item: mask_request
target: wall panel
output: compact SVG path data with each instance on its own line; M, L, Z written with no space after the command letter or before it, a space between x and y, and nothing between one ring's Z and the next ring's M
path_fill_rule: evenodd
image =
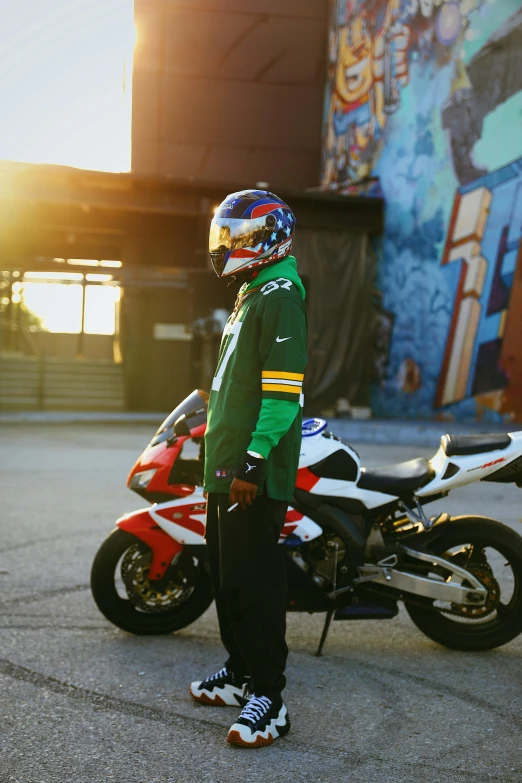
M133 101L132 166L134 173L212 182L253 184L257 181L268 181L272 187L302 188L318 185L319 171L323 77L327 35L327 0L263 2L252 0L212 0L189 2L170 0L135 0L137 40L134 62Z

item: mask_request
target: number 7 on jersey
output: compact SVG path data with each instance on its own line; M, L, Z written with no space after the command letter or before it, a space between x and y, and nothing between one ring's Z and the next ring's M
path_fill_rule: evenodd
M225 354L218 368L212 383L212 391L219 391L227 364L231 357L236 347L239 335L242 325L242 321L235 321L230 328L228 335L229 340Z

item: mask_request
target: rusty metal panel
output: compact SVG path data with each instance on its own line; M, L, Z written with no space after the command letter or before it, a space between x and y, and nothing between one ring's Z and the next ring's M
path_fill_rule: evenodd
M276 2L221 0L136 0L137 43L134 66L133 97L133 138L132 168L134 173L220 183L236 182L250 185L257 181L268 181L272 187L304 188L318 184L321 135L321 115L327 8L326 0L280 0Z
M284 17L289 16L300 18L313 18L326 20L328 8L328 0L140 0L140 6L150 8L165 5L174 10L193 9L205 12L227 13L236 11L246 14L266 14Z
M296 148L315 151L318 139L317 128L321 120L313 122L314 116L320 115L321 101L314 91L299 85L267 85L253 82L246 85L238 85L230 81L198 80L188 85L178 77L165 76L163 97L164 103L162 122L163 140L173 143L198 143L219 146L291 150ZM271 104L276 107L267 114L263 114L263 108ZM177 95L180 100L175 102L168 99L172 95Z

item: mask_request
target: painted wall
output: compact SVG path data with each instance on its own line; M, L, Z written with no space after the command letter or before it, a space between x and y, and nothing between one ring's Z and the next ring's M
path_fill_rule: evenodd
M386 229L379 252L375 333L377 347L373 403L374 415L429 418L514 418L522 422L522 0L341 0L331 3L328 79L324 107L322 185L347 192L382 193L386 200Z

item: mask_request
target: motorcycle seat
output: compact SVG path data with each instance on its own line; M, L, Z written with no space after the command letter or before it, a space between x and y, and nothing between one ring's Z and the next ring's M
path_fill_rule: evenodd
M479 453L506 449L511 443L511 437L507 434L489 434L465 436L459 436L448 434L441 437L441 446L448 457L453 456L478 454Z
M397 496L401 496L412 492L424 486L435 477L435 472L429 461L423 458L416 459L388 466L371 469L362 469L358 487L372 491Z

